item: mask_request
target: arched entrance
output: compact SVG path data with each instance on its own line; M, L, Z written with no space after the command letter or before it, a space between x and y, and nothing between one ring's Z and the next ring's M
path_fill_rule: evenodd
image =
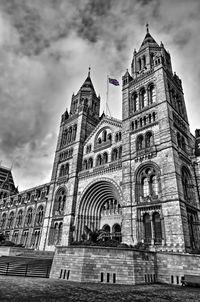
M121 225L121 208L122 194L121 190L117 184L113 180L105 179L107 180L96 181L89 185L84 191L81 197L79 205L76 227L76 240L81 240L84 233L84 227L86 226L92 230L92 231L101 229L103 226L108 225L112 230L112 225L117 223L117 224ZM121 236L120 234L117 235Z

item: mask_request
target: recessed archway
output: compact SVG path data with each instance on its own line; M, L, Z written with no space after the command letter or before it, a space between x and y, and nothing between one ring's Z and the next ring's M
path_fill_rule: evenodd
M105 209L105 205L110 204L116 205L116 211L120 209L120 205L122 201L122 193L120 187L113 181L109 179L99 181L95 181L86 188L81 196L78 210L78 214L76 228L76 240L80 240L84 232L84 227L86 226L90 228L91 230L100 229L101 216ZM114 214L114 208L113 211Z

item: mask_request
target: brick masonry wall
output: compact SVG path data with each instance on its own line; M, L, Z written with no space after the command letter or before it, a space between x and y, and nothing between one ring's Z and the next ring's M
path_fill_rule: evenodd
M52 266L50 277L58 279L59 278L67 279L72 281L87 282L108 282L108 275L109 277L109 283L130 284L136 284L145 283L145 280L153 281L155 273L154 269L155 263L155 253L136 251L125 249L90 247L57 247ZM101 280L102 275L103 277L102 281ZM61 274L61 269L62 271L62 277Z

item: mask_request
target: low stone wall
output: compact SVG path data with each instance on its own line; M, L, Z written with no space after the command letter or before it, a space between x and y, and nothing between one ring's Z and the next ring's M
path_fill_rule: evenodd
M155 278L155 253L151 252L135 251L136 250L101 247L82 247L75 246L71 247L57 247L54 258L50 275L51 278L60 278L68 280L83 282L100 282L126 284L140 284L150 282L154 282Z
M158 252L156 256L157 260L157 281L163 283L170 283L174 284L181 285L181 277L185 275L183 274L196 275L200 276L200 255L185 254L177 253L166 253L164 252L160 253Z
M41 257L48 258L52 259L54 255L54 252L42 251L35 250L31 249L23 248L23 247L5 246L0 246L0 256L16 256L33 257L39 258Z

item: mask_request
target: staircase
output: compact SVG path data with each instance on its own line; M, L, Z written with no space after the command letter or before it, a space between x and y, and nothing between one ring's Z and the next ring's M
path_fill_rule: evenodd
M24 255L22 256L4 256L0 257L0 275L15 276L32 277L45 278L49 278L52 262L53 261L52 257L48 259L49 258L40 257L39 259L35 257L24 257Z

